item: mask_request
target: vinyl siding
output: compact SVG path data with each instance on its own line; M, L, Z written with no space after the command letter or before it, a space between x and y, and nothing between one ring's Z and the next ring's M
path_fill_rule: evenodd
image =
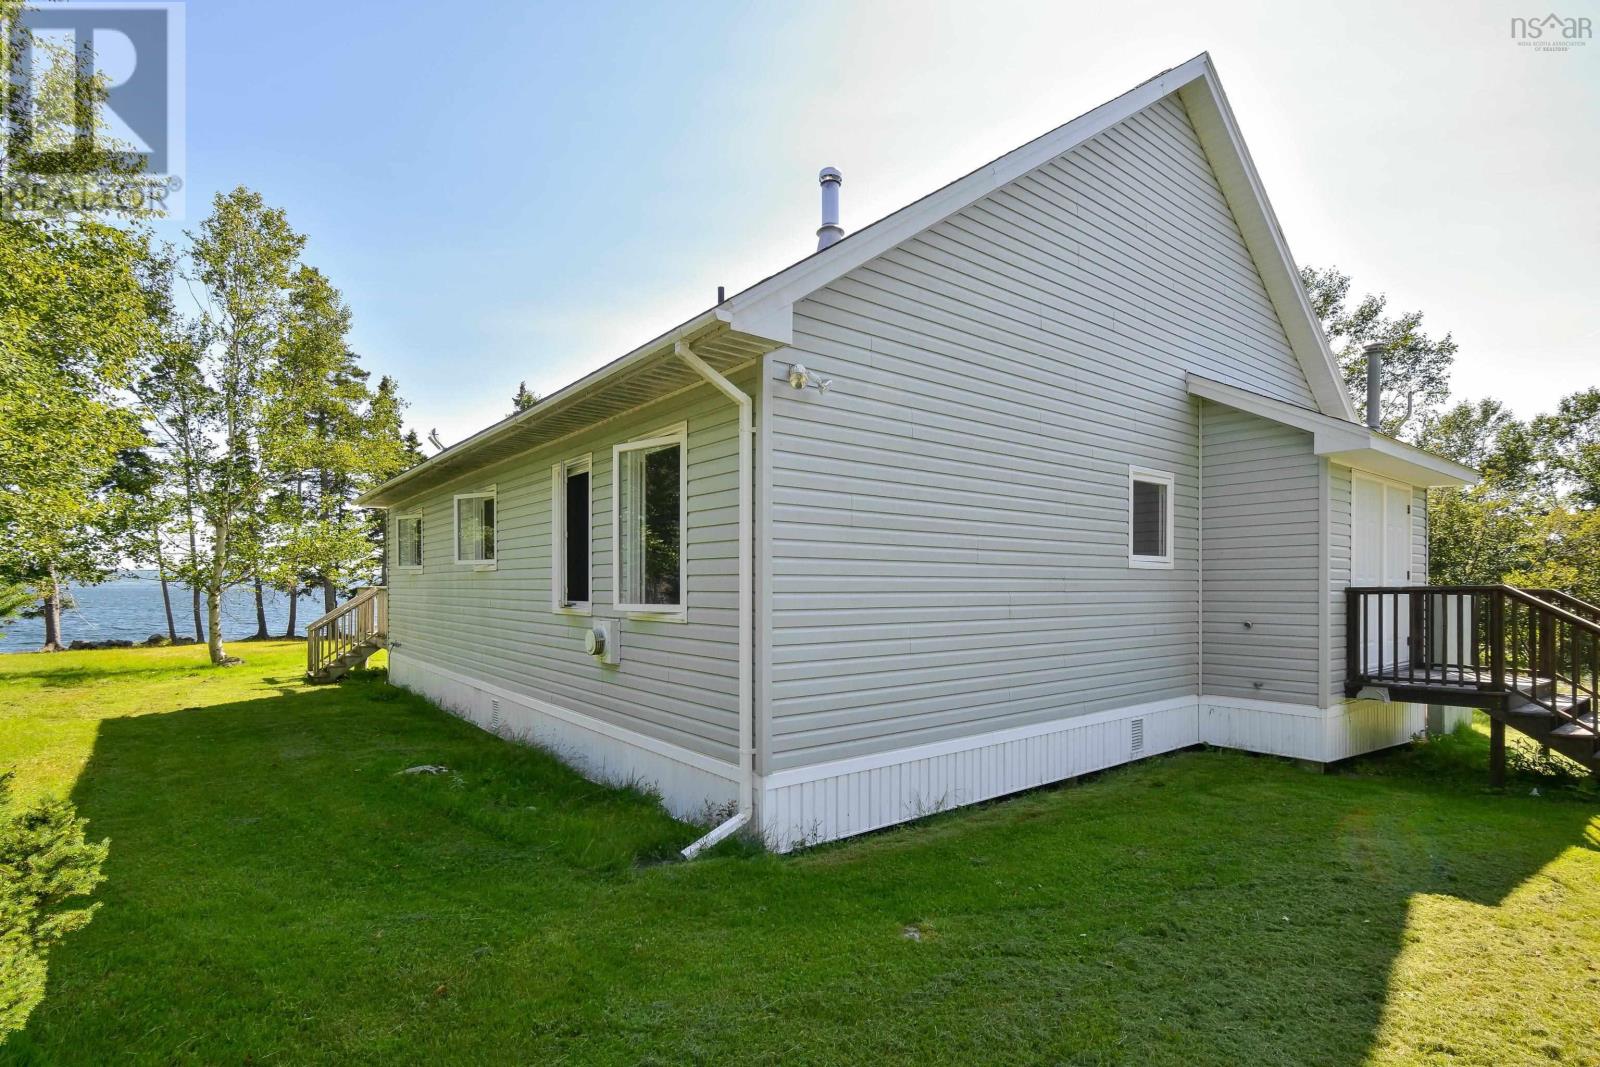
M1202 475L1204 693L1209 696L1240 697L1314 704L1319 702L1320 608L1321 461L1313 453L1311 434L1216 404L1205 404Z
M1412 528L1413 540L1412 563L1412 584L1426 584L1430 581L1429 544L1428 523L1429 519L1427 490L1422 487L1412 487Z
M394 549L393 517L420 512L423 517L423 569L390 571L391 636L409 657L724 761L737 760L737 411L709 386L701 386L550 447L482 470L391 510L390 550ZM685 421L688 426L687 622L621 620L621 664L603 667L583 651L589 617L554 612L551 606L551 464L592 453L593 617L617 617L612 607L612 446ZM498 559L494 571L453 564L452 496L496 486ZM747 390L759 387L754 366L733 379Z
M1350 468L1329 463L1329 486L1328 519L1330 528L1329 545L1328 603L1330 638L1328 654L1331 702L1343 698L1346 667L1347 608L1345 591L1351 583L1352 569L1352 489Z
M763 770L788 768L1196 693L1198 682L1197 408L1185 391L1188 370L1311 407L1312 397L1181 105L1170 97L820 290L796 305L793 349L766 357L770 389L770 666L762 727L769 751ZM1171 472L1176 477L1173 569L1134 569L1128 566L1128 466ZM835 381L826 396L780 383L795 360Z

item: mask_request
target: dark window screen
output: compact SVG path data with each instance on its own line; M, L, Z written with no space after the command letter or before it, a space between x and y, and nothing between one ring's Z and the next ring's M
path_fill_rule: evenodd
M1166 505L1167 488L1164 484L1136 480L1133 484L1132 548L1134 556L1163 557L1167 554Z
M673 445L647 453L644 462L644 604L680 604L681 517L680 447Z
M566 480L564 548L565 574L565 600L569 603L587 603L590 599L590 472L583 471L568 474Z

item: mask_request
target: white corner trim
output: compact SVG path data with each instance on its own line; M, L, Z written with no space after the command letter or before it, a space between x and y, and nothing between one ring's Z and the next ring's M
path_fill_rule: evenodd
M737 766L622 726L460 673L408 652L403 657L420 667L458 683L528 707L538 712L708 773L736 782L740 779Z

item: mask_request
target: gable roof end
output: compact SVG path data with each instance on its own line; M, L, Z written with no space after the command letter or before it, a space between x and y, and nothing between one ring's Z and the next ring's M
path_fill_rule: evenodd
M789 343L793 336L789 321L794 303L1008 184L1068 152L1107 129L1176 92L1186 109L1321 412L1351 421L1359 421L1273 211L1247 151L1209 55L1204 52L1059 127L733 296L727 303L734 327Z
M745 360L793 342L793 304L864 264L1175 92L1187 111L1321 413L1353 424L1360 422L1240 133L1208 53L1200 54L761 281L563 389L534 407L488 428L361 496L359 504L382 507L470 470L556 438L584 419L614 418L647 400L641 388L627 389L625 379L669 362L675 341L692 340L698 347L722 341ZM662 391L695 383L660 380L653 383Z

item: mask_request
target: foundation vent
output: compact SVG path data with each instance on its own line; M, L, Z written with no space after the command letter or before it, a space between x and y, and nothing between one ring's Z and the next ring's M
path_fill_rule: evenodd
M1136 718L1131 720L1131 751L1136 754L1141 752L1144 747L1144 718Z

